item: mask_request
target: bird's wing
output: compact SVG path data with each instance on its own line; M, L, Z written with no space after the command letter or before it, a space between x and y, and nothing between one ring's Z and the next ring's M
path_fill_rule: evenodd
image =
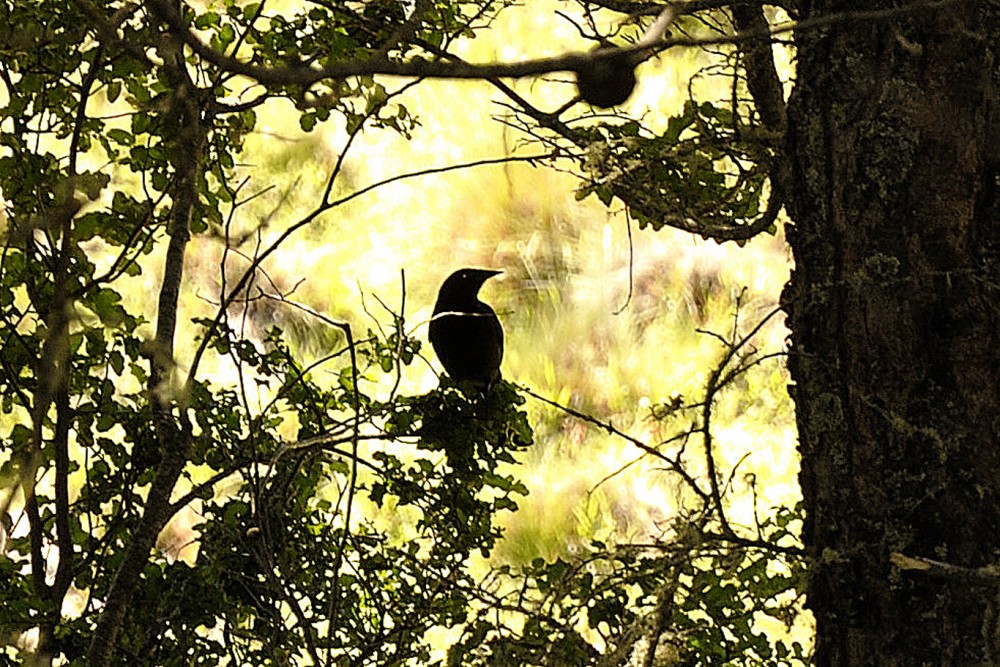
M486 307L489 311L491 327L493 331L499 352L498 355L498 364L502 358L504 350L504 334L502 326L494 311L488 306Z

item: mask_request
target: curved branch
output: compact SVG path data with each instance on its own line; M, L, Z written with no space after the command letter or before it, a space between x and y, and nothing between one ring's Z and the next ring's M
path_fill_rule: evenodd
M736 372L725 375L724 371L740 350L754 338L771 318L784 311L777 306L766 315L746 334L738 339L738 320L734 322L733 338L729 341L722 339L727 349L721 360L709 376L704 393L705 398L702 407L702 431L707 471L711 488L711 493L724 536L735 539L740 539L729 522L725 512L714 453L713 437L711 432L712 414L716 397L720 391L740 373L747 369L741 367ZM735 318L738 318L740 305L738 300Z
M306 65L292 65L273 67L255 65L224 54L208 46L189 30L177 9L167 0L147 0L147 4L178 38L201 58L222 70L248 77L264 85L311 85L323 80L379 74L423 78L478 79L530 77L559 71L574 71L609 56L636 55L647 53L651 50L647 43L625 48L604 48L586 53L578 52L511 63L470 64L452 61L446 62L416 58L405 61L394 61L383 58L341 61L319 68ZM919 0L906 6L884 10L839 13L762 29L754 29L732 35L697 38L667 38L655 48L661 52L673 47L729 45L772 39L775 35L845 23L890 19L913 12L942 8L964 0Z
M345 322L336 324L344 332L350 353L352 392L351 391L354 414L351 435L351 469L348 490L347 503L344 513L344 522L343 531L334 564L331 570L333 574L333 589L331 595L331 608L328 616L331 627L336 627L339 609L340 585L341 581L340 570L346 551L348 537L351 533L351 518L357 486L359 463L358 449L359 451L361 405L358 385L359 379L356 350L351 325Z

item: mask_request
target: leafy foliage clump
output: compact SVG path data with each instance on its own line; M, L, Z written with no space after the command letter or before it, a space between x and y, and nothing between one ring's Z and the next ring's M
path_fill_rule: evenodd
M398 397L384 403L363 392L364 372L334 373L338 381L324 388L296 361L276 328L261 345L254 344L229 332L214 345L237 355L247 377L276 391L260 410L248 411L236 392L205 386L192 403L200 433L195 439L194 462L203 461L214 473L188 493L201 498L197 530L198 554L193 565L162 560L146 569L152 586L123 648L131 648L134 661L161 650L165 657L192 652L216 660L235 654L242 663L271 664L275 656L309 654L315 661L333 656L360 664L398 664L429 661L430 649L423 637L429 629L462 623L476 585L468 569L473 552L487 553L500 534L492 519L498 511L516 509L515 497L528 491L511 477L490 472L499 460L513 461L515 453L531 443L521 399L504 385L487 396L470 399L448 387L421 397ZM478 456L466 455L461 473L449 466L437 447L417 435L431 418L455 425L446 408L473 415L477 430L458 429L446 443L456 451L479 445ZM407 514L412 537L403 541L379 524L384 514ZM353 351L357 358L372 357L382 341L360 341ZM280 434L293 412L300 427L290 438ZM160 594L156 581L174 581L169 595ZM184 644L163 643L163 637L183 638Z

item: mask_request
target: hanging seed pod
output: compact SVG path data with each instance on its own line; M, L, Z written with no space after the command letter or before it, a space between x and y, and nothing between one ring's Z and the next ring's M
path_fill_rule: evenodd
M637 83L634 70L635 65L631 53L622 53L593 58L575 72L578 91L582 99L595 107L608 108L622 104L630 97ZM609 47L598 47L605 50Z

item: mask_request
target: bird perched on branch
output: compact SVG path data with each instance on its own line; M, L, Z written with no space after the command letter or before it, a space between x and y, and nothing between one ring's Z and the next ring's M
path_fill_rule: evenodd
M439 359L450 377L457 381L472 383L487 389L500 379L500 365L503 353L503 332L500 322L492 308L478 298L478 291L486 280L503 272L494 270L465 268L452 273L445 281L440 289L429 327L429 339Z

